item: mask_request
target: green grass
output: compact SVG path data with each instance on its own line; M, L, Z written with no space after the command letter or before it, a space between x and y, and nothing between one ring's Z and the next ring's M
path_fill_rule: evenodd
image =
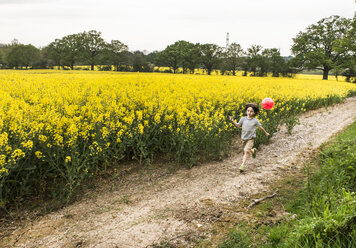
M240 226L230 232L225 241L221 243L220 248L241 247L294 247L298 248L317 247L343 247L347 248L356 247L356 126L356 122L322 148L321 152L317 160L317 169L310 166L305 167L305 172L304 182L298 183L299 178L287 178L280 182L280 196L276 199L260 204L254 211L254 216L259 224L246 224L242 232ZM295 218L284 219L280 221L273 221L269 214L272 210L281 206ZM297 190L293 190L297 185Z
M220 244L219 248L248 248L252 247L251 245L251 241L248 236L248 231L245 227L241 225L242 226L237 227L234 229L230 231L229 236L222 244Z

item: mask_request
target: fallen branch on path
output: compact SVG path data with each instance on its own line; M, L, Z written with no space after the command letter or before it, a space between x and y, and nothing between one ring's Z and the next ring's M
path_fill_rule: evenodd
M278 190L277 190L271 195L269 195L258 199L254 199L252 200L253 202L245 209L249 209L260 202L266 199L272 198L277 195Z

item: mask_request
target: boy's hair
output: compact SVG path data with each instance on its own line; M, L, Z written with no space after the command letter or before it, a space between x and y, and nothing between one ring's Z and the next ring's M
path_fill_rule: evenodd
M255 103L249 103L245 105L245 110L246 112L248 108L251 107L252 107L255 113L256 116L259 112L259 106Z

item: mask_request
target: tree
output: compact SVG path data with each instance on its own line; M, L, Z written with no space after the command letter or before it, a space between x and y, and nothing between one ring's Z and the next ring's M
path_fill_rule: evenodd
M355 14L352 21L350 30L346 33L342 39L336 41L336 50L341 53L345 54L345 55L344 59L337 64L338 68L341 70L343 70L342 75L346 76L346 81L349 82L356 82L356 41L355 43L356 37L356 14Z
M271 63L272 53L271 49L265 48L267 49L263 49L257 63L259 70L257 74L259 76L263 77L268 75L268 73L271 69Z
M1 67L2 68L6 68L10 67L8 65L7 59L8 55L12 49L13 47L12 45L8 44L0 44L0 53L2 57L2 59L0 63L2 64Z
M104 53L105 53L105 57L104 55L105 60L106 60L116 67L116 71L119 71L119 66L125 63L127 64L128 60L127 52L129 47L118 40L112 40L110 44L108 44Z
M264 49L262 53L263 61L265 63L264 67L265 68L260 70L264 72L262 73L266 73L271 72L273 77L277 77L281 74L285 75L283 73L287 70L286 66L287 67L285 60L283 57L281 57L279 49L275 48L271 48L269 49Z
M226 54L225 52L222 52L222 54L218 68L219 68L221 75L229 74L228 64Z
M250 62L250 58L246 56L245 56L241 58L241 69L244 71L243 76L247 76L247 74L249 70L250 66L249 67Z
M148 54L146 56L147 61L152 64L156 64L157 57L159 53L159 51L155 51L151 52Z
M13 46L11 50L7 56L7 60L9 64L10 67L16 67L14 68L24 67L28 70L28 67L33 65L39 57L39 49L38 49L31 44L27 45L20 44L18 45Z
M315 24L308 26L305 32L299 32L295 38L293 39L292 52L295 56L295 60L299 66L299 67L309 69L318 69L323 71L323 80L327 80L329 71L332 69L343 60L345 59L346 51L341 49L337 49L338 40L341 40L350 29L351 25L351 20L337 16L330 16L330 17L322 19Z
M258 45L252 45L251 47L247 49L247 55L248 57L246 61L247 65L248 69L253 72L253 76L256 76L257 69L261 63L262 56L261 54L262 46Z
M81 52L82 42L82 38L80 34L71 34L73 35L68 35L62 38L59 45L63 46L63 56L62 65L66 65L70 66L73 71L74 67L74 64L78 62L80 58Z
M213 44L204 44L200 45L200 53L201 61L207 71L208 75L211 75L211 72L214 67L215 66L219 64L221 57L222 52L222 48L217 45Z
M181 52L176 44L172 44L172 45L167 46L164 50L157 55L157 60L158 64L165 65L169 67L173 70L173 73L176 73L178 71L180 62L181 62Z
M190 47L189 45L189 51L187 55L184 59L185 59L186 67L190 70L188 71L192 74L194 73L196 68L198 68L199 64L201 63L200 52L199 44L194 44L191 43Z
M35 69L47 69L50 64L49 60L48 59L48 49L46 46L45 48L39 49L39 53L37 58L32 65L32 68Z
M101 36L101 32L95 31L96 30L92 30L90 31L81 33L80 35L81 41L81 46L82 44L80 51L81 51L81 55L84 61L85 62L91 65L91 70L94 70L94 66L98 63L99 57L104 51L104 50L107 46L107 44Z
M5 63L3 51L1 49L0 52L0 68L2 68L3 67Z
M175 73L178 71L179 67L182 67L183 73L187 73L189 68L189 73L194 73L195 69L199 63L199 59L200 53L199 49L197 45L183 40L180 40L166 47L166 49L161 52L157 55L156 60L155 59L156 64L161 65L169 66L173 71Z
M58 66L59 67L61 67L64 60L65 52L65 48L64 43L62 39L54 39L56 40L52 42L47 46L48 56L49 59L53 60L54 64Z
M132 63L133 67L133 71L144 72L149 72L153 70L147 61L143 52L137 51L136 50L133 54L133 61Z
M189 69L191 73L194 73L195 67L199 58L199 54L195 44L182 40L175 42L173 46L176 46L179 53L179 66L182 67L183 73L187 73L188 69Z
M227 70L231 70L233 73L233 75L236 75L236 71L238 70L238 66L242 63L242 57L244 53L244 52L240 44L234 43L232 43L226 50L223 54L224 60L226 64L226 68Z

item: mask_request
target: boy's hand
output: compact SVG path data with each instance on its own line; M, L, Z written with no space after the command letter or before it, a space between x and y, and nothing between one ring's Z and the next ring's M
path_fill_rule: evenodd
M269 137L271 135L267 132L266 131L266 136Z
M229 120L231 121L235 121L234 120L232 116L229 116Z

